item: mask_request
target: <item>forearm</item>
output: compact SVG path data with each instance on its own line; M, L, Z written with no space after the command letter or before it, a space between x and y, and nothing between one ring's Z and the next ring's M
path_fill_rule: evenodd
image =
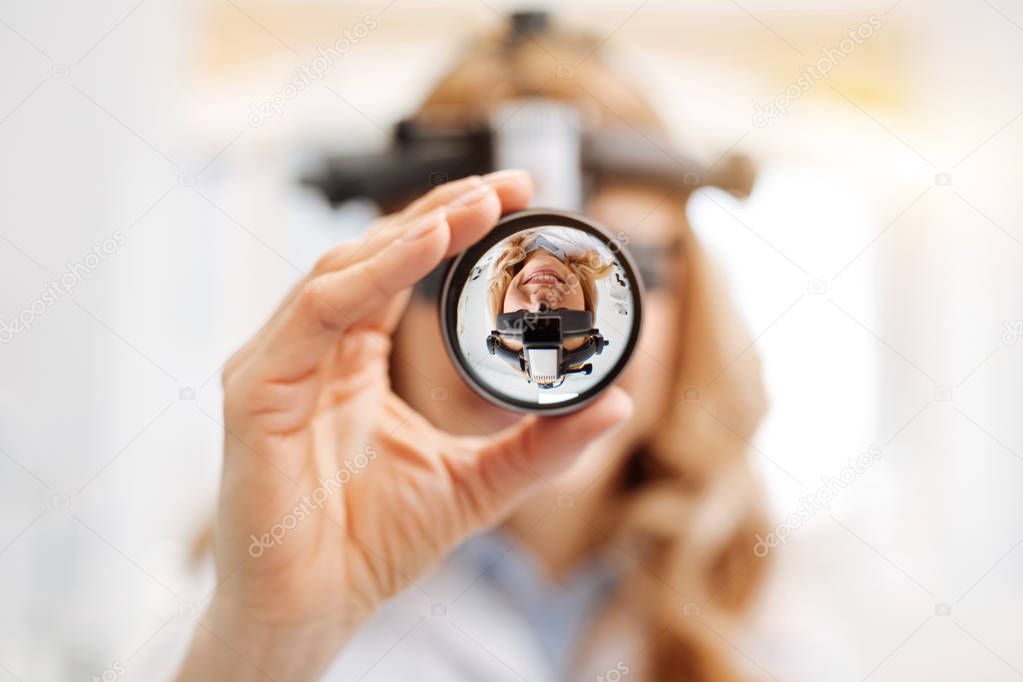
M299 682L319 679L356 627L347 618L335 619L314 625L288 627L270 626L245 620L219 604L212 604L199 622L184 662L176 678L180 682L220 682L224 680L243 682L272 679L278 682Z

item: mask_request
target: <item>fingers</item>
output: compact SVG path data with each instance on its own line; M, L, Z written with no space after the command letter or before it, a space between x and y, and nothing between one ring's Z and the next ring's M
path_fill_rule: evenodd
M258 368L260 379L287 381L312 371L342 330L359 323L387 333L399 317L401 294L440 263L443 258L468 247L492 229L503 213L526 207L534 187L528 174L522 171L502 171L481 177L475 176L439 186L400 213L382 218L363 241L337 247L323 257L308 280L294 290L266 325L228 364L232 374Z
M531 176L525 171L514 169L506 169L483 176L483 180L494 187L500 198L505 212L520 210L527 208L534 191L534 186Z
M482 185L483 181L480 176L474 175L440 185L410 204L400 213L404 216L410 217L427 213L447 204L462 195Z
M523 209L527 206L533 191L532 179L527 172L515 169L507 169L480 176L471 176L442 185L410 204L402 213L409 216L423 214L454 201L460 196L483 184L491 186L498 194L506 212Z
M414 210L408 210L410 215L418 215L419 210L425 207L431 210L441 207L445 208L450 238L445 258L467 249L492 229L502 214L526 207L532 195L533 185L529 174L522 171L499 171L479 178L475 176L440 187L423 198L423 203ZM386 333L391 333L399 321L407 300L406 296L401 296L399 301L393 302L384 313L366 321L367 325ZM448 189L463 190L461 195ZM441 200L451 198L445 203Z
M497 207L497 218L502 214L527 208L533 192L533 184L530 175L524 171L509 170L496 172L482 177L482 186L490 189L495 198L493 206L487 205L490 209ZM464 250L479 240L493 227L493 223L474 219L465 212L458 213L451 211L449 215L451 226L451 238L446 256L450 257ZM466 196L452 201L450 205L457 207L466 200ZM466 206L471 213L474 206Z
M369 231L363 242L339 245L327 252L314 269L314 275L341 269L368 257L396 238L404 222L442 207L447 209L451 235L446 257L452 256L479 240L493 225L483 226L471 217L481 211L473 202L492 190L498 204L498 215L526 208L532 196L534 183L526 171L506 170L482 176L473 176L439 186L411 204L400 213L380 219Z
M345 330L384 310L395 296L429 273L442 259L449 242L449 228L445 213L441 208L403 223L401 235L368 258L341 270L324 274L310 280L267 331L267 339L258 352L258 374L261 379L276 381L288 381L304 376L313 370Z
M409 218L427 213L441 206L448 206L451 238L446 256L450 257L464 250L481 238L493 225L485 225L471 216L474 208L469 199L478 199L481 195L491 193L495 196L498 215L526 208L533 194L533 183L529 173L519 170L502 170L482 176L473 176L439 186L406 208L401 214ZM456 215L455 209L460 209Z
M588 446L628 418L632 411L632 401L622 389L611 388L595 402L578 412L568 415L548 418L528 417L497 435L492 443L482 448L473 459L455 463L455 470L463 472L459 477L459 492L463 497L465 507L483 525L494 523L523 496L541 482L566 470Z
M527 419L499 434L496 439L496 448L487 455L496 458L518 458L539 476L553 476L566 469L586 447L630 416L632 409L632 401L624 391L613 387L596 401L582 410L568 415L544 418Z

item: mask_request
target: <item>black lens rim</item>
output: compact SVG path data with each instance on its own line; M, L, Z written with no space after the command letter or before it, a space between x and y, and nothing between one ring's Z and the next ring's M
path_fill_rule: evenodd
M492 230L478 242L456 256L448 266L438 298L438 304L442 334L447 352L460 376L478 394L497 406L516 412L556 415L577 411L595 399L610 386L631 360L642 330L643 299L645 290L638 267L624 246L606 227L587 217L572 212L544 209L529 209L505 215ZM464 282L482 256L493 246L504 239L523 230L545 226L557 226L575 228L597 237L616 257L632 284L631 291L634 314L630 333L620 360L595 385L569 400L551 404L537 404L502 395L486 386L468 364L458 347L457 334L457 311L461 288L453 288L453 282Z

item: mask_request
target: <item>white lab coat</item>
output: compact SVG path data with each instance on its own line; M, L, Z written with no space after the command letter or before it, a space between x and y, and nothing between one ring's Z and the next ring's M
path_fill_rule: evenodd
M613 639L596 647L601 653L575 664L571 673L564 672L545 652L537 637L542 635L519 606L527 597L521 591L534 589L524 580L512 588L520 594L514 594L482 563L460 551L455 553L433 574L386 603L348 644L323 678L329 682L414 680L418 682L475 682L593 680L626 661L634 666L633 655L644 644L639 632L613 632ZM517 549L500 558L500 563L530 561ZM593 594L593 601L600 603L606 595ZM549 584L536 590L551 588Z

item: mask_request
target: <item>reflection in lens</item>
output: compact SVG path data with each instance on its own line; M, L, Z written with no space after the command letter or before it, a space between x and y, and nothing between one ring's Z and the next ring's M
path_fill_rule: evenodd
M579 227L556 224L538 224L534 218L529 226L518 230L505 229L504 235L463 255L472 261L452 268L464 278L461 284L448 280L447 297L455 297L452 350L463 374L477 390L496 402L519 409L545 410L584 402L604 388L625 363L638 334L639 292L632 266L601 230L584 223ZM565 222L582 223L577 218Z

